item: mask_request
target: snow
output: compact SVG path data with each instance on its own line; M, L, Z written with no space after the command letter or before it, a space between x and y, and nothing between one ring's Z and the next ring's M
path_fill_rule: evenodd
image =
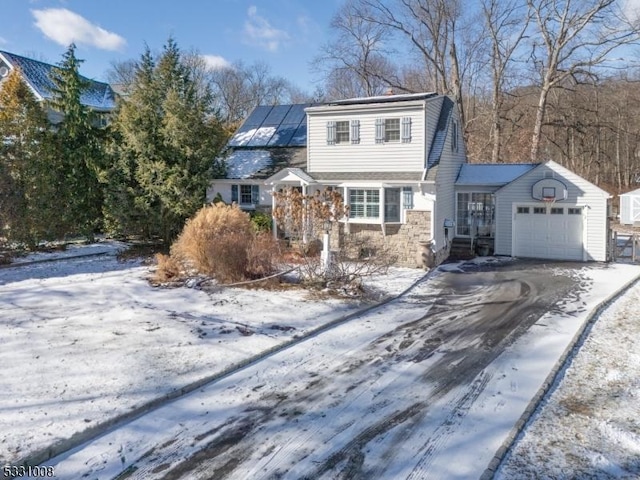
M337 299L313 298L300 290L272 291L228 289L207 292L191 288L152 288L146 280L151 270L137 261L120 262L113 256L123 245L98 244L84 248L102 255L0 269L0 305L4 326L0 334L3 389L0 393L0 430L5 433L0 449L1 461L12 463L96 424L103 423L186 385L209 378L238 363L304 335L364 305ZM282 412L274 412L255 435L255 461L240 465L234 475L250 478L279 467L267 451L269 442L304 459L287 473L291 479L308 474L308 466L321 463L329 445L346 445L361 432L362 405L374 405L382 419L423 400L433 387L414 380L425 370L418 362L388 362L384 354L361 363L352 339L365 339L365 344L386 338L384 334L411 321L437 299L439 274L465 271L461 264L449 264L434 272L414 289L415 298L388 304L338 328L327 330L195 391L55 459L57 479L77 478L80 472L91 472L91 478L114 478L134 459L139 459L135 478L161 478L163 473L147 454L152 449L169 464L183 460L200 448L215 442L228 428L244 429L241 420L249 405L264 405L252 414L257 419L267 416L267 396L277 397L284 378L289 392L306 392L319 364L323 371L336 372L333 382L310 400L314 408L297 412L296 405L278 398ZM578 275L580 293L563 299L468 383L434 399L427 416L417 423L403 451L393 450L394 431L368 444L367 462L382 458L392 450L397 457L387 473L401 479L423 474L433 478L479 478L496 453L505 446L532 398L540 392L592 313L616 291L640 276L637 265L590 264L553 268L552 275ZM640 312L640 284L634 286L600 315L572 361L502 465L496 478L574 478L598 474L605 478L628 478L639 473L640 437L638 402L640 395ZM396 269L369 284L383 295L397 295L425 274L411 269ZM432 447L437 454L411 471L423 431L436 431ZM346 368L360 369L356 384L340 374ZM508 260L483 257L474 261L477 266ZM326 414L332 423L318 430L317 421ZM428 362L436 362L448 352L437 349ZM340 395L352 395L350 403L339 403ZM503 294L518 295L505 283ZM387 397L392 391L403 391L403 397ZM58 255L74 255L78 251L71 249ZM482 290L473 295L489 296L490 292Z
M327 298L313 300L302 290L274 292L258 290L228 289L208 293L194 289L153 288L147 281L151 269L137 261L120 262L114 255L124 246L108 242L69 248L63 252L30 255L19 260L26 266L0 269L0 314L4 321L0 335L0 363L3 367L0 373L0 430L3 434L0 450L0 463L14 462L96 424L129 412L150 401L190 384L212 376L235 364L362 307L359 303ZM393 269L389 276L376 279L370 286L388 294L399 293L425 272L413 269ZM64 261L43 262L45 254L49 259L69 258ZM82 252L93 256L77 257Z
M640 283L636 283L628 292L618 299L598 317L588 336L543 402L499 469L496 479L559 478L640 478L640 343Z
M261 170L271 165L272 162L271 153L265 150L235 150L226 158L227 168L227 178L231 178L244 179L249 178Z

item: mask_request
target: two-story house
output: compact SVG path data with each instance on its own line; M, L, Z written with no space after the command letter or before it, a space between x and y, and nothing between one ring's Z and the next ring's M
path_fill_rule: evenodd
M372 248L384 245L397 253L401 265L418 266L427 245L434 253L436 264L448 257L452 240L464 240L470 247L480 241L491 252L502 255L579 260L607 260L607 193L552 161L536 164L468 164L457 109L449 97L433 93L421 93L350 99L318 105L286 105L257 108L232 138L227 155L228 174L226 179L214 180L208 190L209 201L218 195L226 202L235 202L247 210L273 207L272 192L292 185L309 194L327 187L340 189L350 214L334 227L332 240L339 242L343 232L364 236Z
M54 85L51 79L52 72L55 66L50 64L8 52L0 50L0 85L12 70L19 69L23 80L30 88L38 101L45 101L50 99L54 90ZM109 84L82 77L86 82L88 86L81 95L81 102L95 112L101 125L105 125L108 121L108 116L116 108L116 96ZM55 124L61 122L61 114L48 108L47 112L50 123Z

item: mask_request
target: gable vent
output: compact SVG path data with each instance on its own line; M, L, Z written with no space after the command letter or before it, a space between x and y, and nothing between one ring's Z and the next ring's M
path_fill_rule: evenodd
M4 66L0 66L0 78L2 78L6 77L9 73L9 70L6 66L2 65Z

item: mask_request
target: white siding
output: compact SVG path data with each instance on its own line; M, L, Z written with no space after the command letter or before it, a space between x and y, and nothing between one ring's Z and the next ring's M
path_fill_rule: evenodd
M558 202L558 206L568 206L575 205L583 208L585 260L606 261L607 225L607 200L608 194L583 178L554 162L550 161L537 167L496 192L496 230L495 251L497 255L512 255L512 247L513 205L517 203L528 203L535 202L531 196L533 184L542 179L551 175L566 184L568 192L568 198L562 202Z
M259 206L264 207L272 207L272 197L270 193L270 187L258 180L253 182L245 180L240 180L236 181L230 180L214 180L207 189L206 196L206 202L208 203L212 201L219 192L223 201L229 205L231 202L231 185L234 184L255 185L255 184L259 185L260 191L260 195Z
M363 106L358 109L344 109L339 112L333 110L319 112L307 111L308 125L308 171L313 172L411 172L423 170L426 156L425 128L424 101L417 105L414 101L409 105L399 102L387 105ZM411 143L396 142L375 143L377 118L401 118L411 117ZM360 120L360 140L358 144L345 143L329 145L327 141L327 121L350 121Z
M458 176L461 165L466 162L466 153L464 143L461 137L458 141L458 152L452 151L452 129L450 125L448 131L438 169L436 177L436 203L433 235L436 242L436 250L446 247L446 241L444 231L444 223L446 218L455 222L456 216L455 208L456 204L455 199L455 182ZM456 109L454 109L451 120L460 123L459 116ZM455 235L455 229L449 230L449 241L451 241ZM461 132L459 128L460 137Z

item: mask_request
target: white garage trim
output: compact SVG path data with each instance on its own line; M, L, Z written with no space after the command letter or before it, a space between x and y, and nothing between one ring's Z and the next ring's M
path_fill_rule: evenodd
M513 226L512 231L512 257L524 257L582 261L586 260L587 218L588 207L584 205L561 203L549 203L513 202L512 207Z

